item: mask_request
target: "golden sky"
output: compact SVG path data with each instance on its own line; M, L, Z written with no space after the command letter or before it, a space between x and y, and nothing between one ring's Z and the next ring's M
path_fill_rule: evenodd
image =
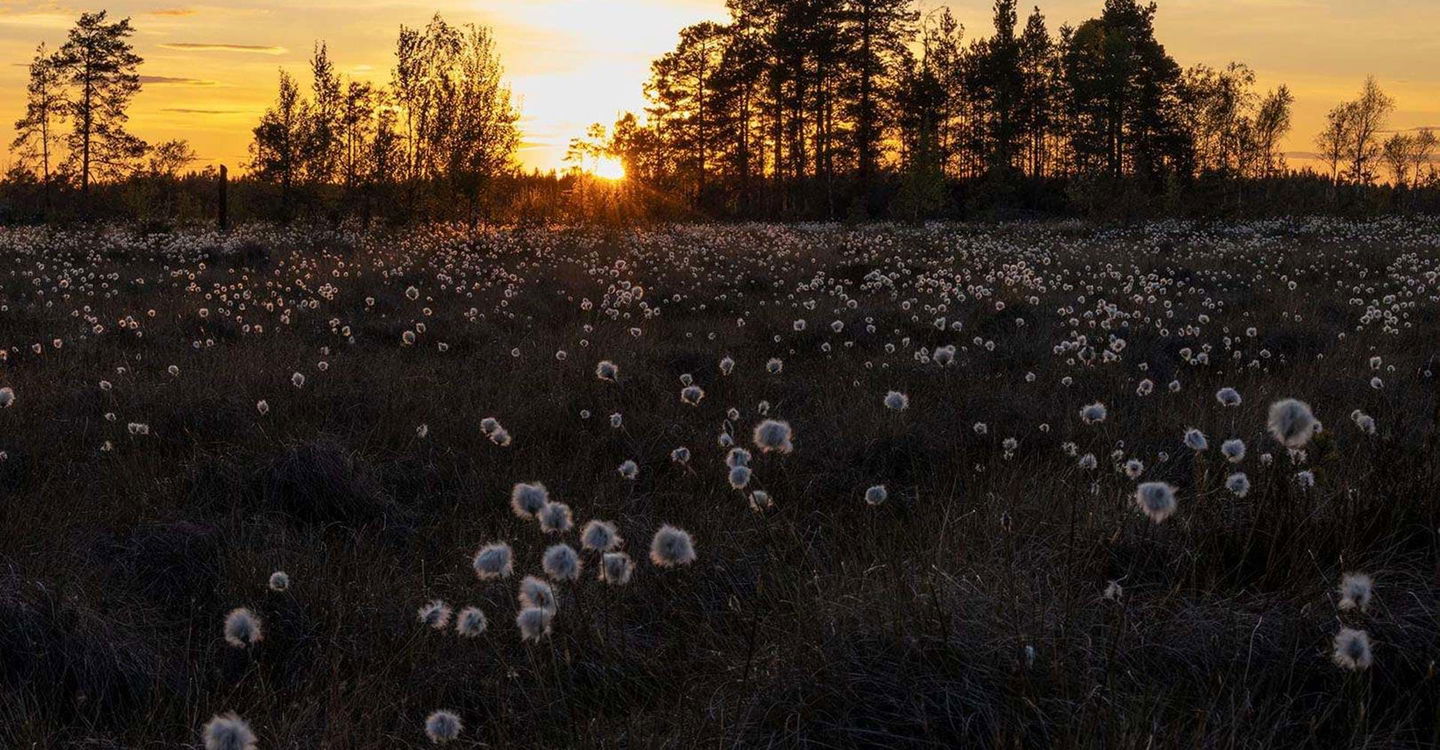
M250 129L273 96L279 68L303 75L314 40L325 40L342 74L382 82L388 81L395 33L400 25L422 26L437 10L453 23L477 22L493 26L522 114L525 145L520 158L528 167L559 167L568 140L594 121L611 122L620 111L643 108L642 88L650 60L672 47L681 26L725 17L723 0L255 0L188 3L183 0L128 0L92 5L44 0L0 0L0 121L8 126L22 113L26 65L37 42L62 43L65 30L82 11L108 8L114 17L131 16L145 84L132 109L132 131L149 141L187 137L206 163L244 164ZM1440 125L1440 0L1160 0L1158 36L1182 65L1244 61L1257 71L1262 88L1288 82L1296 96L1295 128L1286 149L1307 152L1327 109L1356 91L1366 73L1373 73L1398 102L1392 128ZM1052 0L1040 3L1053 28L1095 16L1103 0ZM990 0L924 1L925 9L948 4L971 33L988 34Z

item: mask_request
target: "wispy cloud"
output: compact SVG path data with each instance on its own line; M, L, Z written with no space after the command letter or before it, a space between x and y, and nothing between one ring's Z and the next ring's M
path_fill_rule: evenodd
M176 42L172 43L160 43L160 47L173 50L253 53L261 54L276 55L284 54L287 50L283 47L263 45L254 45L219 43L197 43Z
M188 8L171 8L169 9L160 9L149 12L145 15L171 17L182 17L194 15L199 11Z
M192 78L149 75L143 75L138 78L142 84L153 85L180 85L203 86L213 86L218 85L218 81Z
M236 114L244 114L249 112L245 110L225 109L178 108L163 108L159 111L172 113L191 114L221 115Z

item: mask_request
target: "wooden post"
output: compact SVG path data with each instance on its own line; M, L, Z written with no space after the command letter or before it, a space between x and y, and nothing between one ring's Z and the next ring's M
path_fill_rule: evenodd
M218 201L217 210L217 221L219 230L223 232L228 229L228 202L227 198L228 182L228 168L222 164L219 168Z

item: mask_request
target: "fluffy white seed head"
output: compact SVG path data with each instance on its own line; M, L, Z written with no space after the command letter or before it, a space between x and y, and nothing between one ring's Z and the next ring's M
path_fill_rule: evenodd
M551 611L557 610L558 604L554 592L549 583L535 576L527 576L521 581L518 592L518 602L522 608L536 608Z
M1202 452L1208 450L1208 440L1204 434L1199 430L1195 428L1188 428L1185 433L1183 440L1185 445L1189 448L1197 452Z
M227 614L224 622L223 633L226 641L232 646L239 648L251 647L263 639L262 620L247 608L241 607L233 610Z
M516 516L526 519L534 517L549 500L548 492L543 484L537 482L533 484L517 483L512 488L510 505Z
M680 397L683 403L693 406L698 406L705 395L704 389L697 385L688 385L681 390Z
M629 555L623 552L608 552L603 555L599 573L600 580L612 585L626 585L630 580L635 566Z
M1222 406L1229 407L1234 407L1239 406L1242 402L1241 396L1237 390L1231 387L1223 387L1217 391L1215 395L1216 399Z
M1240 439L1230 439L1221 444L1221 451L1228 461L1232 463L1239 463L1244 460L1247 451L1245 443Z
M1271 404L1268 415L1268 428L1271 435L1280 443L1290 449L1303 448L1315 431L1318 424L1309 406L1303 402L1293 399L1285 399Z
M750 452L743 448L736 447L731 449L727 454L726 461L727 467L733 468L739 466L748 466L752 457Z
M731 487L738 490L743 489L748 485L751 477L751 471L747 466L741 465L735 465L729 471L728 480Z
M283 592L289 589L291 581L289 575L283 571L274 571L268 579L268 586L271 591L279 592Z
M438 710L429 715L425 722L425 731L427 736L433 743L440 744L449 742L457 739L463 729L463 725L459 717L450 711Z
M885 485L875 485L868 488L865 493L864 498L866 503L872 506L876 506L885 503L888 498L888 491Z
M1339 588L1341 599L1338 606L1342 610L1358 610L1362 612L1367 610L1372 597L1373 582L1370 576L1363 573L1347 573L1342 578Z
M540 510L537 516L543 532L549 534L556 534L568 532L573 526L571 511L570 507L564 503L554 502L548 502Z
M547 548L542 559L542 567L547 576L554 580L576 580L580 575L582 564L577 552L567 544L561 543Z
M599 520L590 520L583 528L581 534L581 542L584 549L594 551L607 552L617 547L621 541L615 526L611 523Z
M484 545L474 556L472 562L473 568L478 578L482 580L495 580L509 577L513 571L513 554L511 548L508 544L501 542Z
M650 549L650 559L656 565L662 567L673 567L690 564L697 558L690 535L682 530L667 524L662 526L653 537Z
M1369 637L1365 631L1348 628L1342 628L1334 638L1332 659L1337 666L1354 671L1362 671L1371 666L1373 659Z
M595 372L597 378L603 381L616 382L618 378L619 367L611 361L605 360L598 363Z
M686 464L690 459L690 451L687 447L681 446L672 450L671 454L671 460L677 463Z
M452 611L449 605L442 600L436 599L420 607L417 611L418 620L425 625L436 630L442 630L449 626Z
M246 721L232 712L212 717L202 728L202 734L205 750L256 750L258 740Z
M616 470L625 480L634 480L638 477L639 469L637 463L633 460L626 459Z
M516 624L522 636L522 641L534 641L538 642L550 634L553 612L546 609L531 607L526 607L519 612L516 618Z
M788 455L793 449L792 438L792 430L788 422L767 419L755 427L753 434L754 444L764 453L775 452Z
M1105 405L1100 402L1096 402L1083 407L1080 411L1080 417L1083 422L1087 424L1093 424L1102 422L1108 417L1108 411Z
M1175 512L1177 505L1175 494L1175 488L1165 482L1148 482L1138 485L1135 495L1135 501L1140 510L1156 523L1162 522Z
M1245 497L1249 492L1251 485L1249 480L1246 474L1242 472L1236 472L1228 477L1226 481L1226 488L1238 497Z
M906 394L896 391L889 391L883 399L884 406L888 409L895 411L902 411L908 408L909 404L909 399Z
M463 637L476 637L483 633L488 627L487 618L479 608L472 606L461 609L455 619L456 632Z

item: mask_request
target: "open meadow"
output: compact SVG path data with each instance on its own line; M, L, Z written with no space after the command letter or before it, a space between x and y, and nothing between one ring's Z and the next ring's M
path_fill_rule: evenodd
M430 227L342 230L249 226L228 233L0 228L0 747L198 748L205 734L276 748L513 747L1437 747L1440 734L1440 220L1391 218L1367 223L1322 219L1241 223L670 226L636 230Z

